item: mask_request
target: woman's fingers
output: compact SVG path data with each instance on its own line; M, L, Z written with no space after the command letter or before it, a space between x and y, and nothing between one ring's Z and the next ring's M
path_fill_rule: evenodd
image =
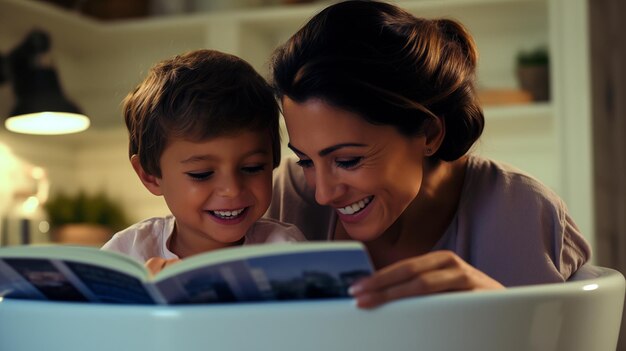
M377 290L371 290L355 296L357 304L357 306L364 308L372 308L388 302L404 298L421 295L457 290L470 290L466 277L462 272L454 268L449 268L427 272L395 285L391 285Z
M360 281L351 287L350 292L355 298L358 307L371 308L393 300L414 296L449 291L488 289L501 289L505 287L465 262L454 253L447 251L437 251L425 255L401 261L377 272L373 276Z
M352 286L350 292L353 294L358 294L363 292L379 290L387 287L396 285L409 280L426 272L444 268L452 264L456 255L448 251L437 251L420 256L403 260L382 269L377 272L371 277L361 280Z

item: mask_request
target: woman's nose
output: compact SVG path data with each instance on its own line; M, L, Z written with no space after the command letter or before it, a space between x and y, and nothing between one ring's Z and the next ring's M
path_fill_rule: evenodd
M341 192L342 192L343 186L339 183L334 175L326 172L321 172L317 171L315 175L315 196L316 202L322 205L330 205L334 200L338 198Z

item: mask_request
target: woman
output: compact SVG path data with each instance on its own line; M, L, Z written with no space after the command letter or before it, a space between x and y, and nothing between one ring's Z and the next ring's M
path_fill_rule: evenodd
M590 249L556 194L533 178L509 166L467 154L484 129L484 117L475 92L477 52L473 39L462 25L452 20L432 20L417 18L394 5L371 1L347 1L330 6L318 14L276 51L272 61L273 81L282 105L290 141L289 146L300 160L285 162L276 174L273 204L268 213L271 217L296 224L310 240L360 240L366 245L378 272L350 289L360 307L373 307L398 298L445 291L502 289L506 286L564 281L590 258Z

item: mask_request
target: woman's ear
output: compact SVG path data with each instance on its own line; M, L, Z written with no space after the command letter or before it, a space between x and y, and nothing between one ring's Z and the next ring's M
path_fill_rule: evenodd
M428 119L424 121L423 130L423 134L426 140L425 141L424 156L429 157L436 153L443 141L445 136L445 124L443 119L434 117Z
M146 172L141 165L139 158L137 154L131 156L130 161L133 168L141 181L148 191L149 191L153 194L158 196L162 195L160 187L159 178Z

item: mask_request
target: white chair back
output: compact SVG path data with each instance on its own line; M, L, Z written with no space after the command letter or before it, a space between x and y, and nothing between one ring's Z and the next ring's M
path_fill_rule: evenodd
M617 271L599 267L588 267L568 282L511 288L505 291L451 293L405 299L370 311L358 310L350 300L181 306L132 306L24 301L5 299L0 302L0 350L14 351L51 350L239 350L409 350L552 351L614 351L617 344L625 290L624 277Z

